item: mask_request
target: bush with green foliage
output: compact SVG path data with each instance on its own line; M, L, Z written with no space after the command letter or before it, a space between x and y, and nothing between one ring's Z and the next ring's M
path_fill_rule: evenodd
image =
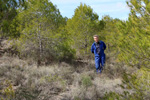
M69 38L67 37L66 30L64 26L66 23L66 19L62 17L62 16L57 8L52 3L47 0L36 0L38 1L33 0L29 0L26 4L27 6L26 10L18 9L19 14L16 17L13 21L16 22L20 21L17 24L17 32L21 33L20 34L20 37L16 39L15 44L17 48L20 53L20 57L24 57L28 58L28 57L32 58L36 61L37 61L38 66L43 62L44 62L48 63L57 59L63 59L70 60L74 58L75 50L72 49L69 44ZM14 24L10 25L13 27Z
M100 21L98 20L99 16L95 13L94 12L92 8L91 7L81 3L80 6L79 5L77 9L76 7L74 14L72 18L68 19L66 27L67 31L69 35L68 35L72 41L71 41L70 45L72 45L72 46L77 52L77 56L82 58L86 58L85 57L90 55L91 53L90 51L91 45L93 42L93 35L98 33L98 31L102 30L104 28L104 24L103 21Z

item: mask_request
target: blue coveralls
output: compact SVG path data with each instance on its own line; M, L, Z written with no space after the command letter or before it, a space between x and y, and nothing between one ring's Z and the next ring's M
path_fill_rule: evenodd
M103 67L105 63L105 55L104 51L106 48L106 46L104 42L103 41L99 41L100 45L99 43L100 47L100 54L97 53L95 41L92 45L91 48L91 52L94 53L95 57L95 64L96 70L97 72L101 72ZM100 65L101 63L101 67Z

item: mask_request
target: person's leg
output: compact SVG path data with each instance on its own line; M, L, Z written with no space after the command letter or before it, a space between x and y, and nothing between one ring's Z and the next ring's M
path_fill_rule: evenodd
M106 55L104 53L103 65L103 69L105 67L104 64L105 66L105 61Z
M101 64L102 61L100 57L100 69L99 67L100 71L99 71L101 74L102 70L102 62Z
M100 67L100 58L99 57L95 57L95 63L96 71L98 74Z
M100 69L102 72L105 62L104 58L105 59L106 58L102 57L101 56L100 64L101 63Z

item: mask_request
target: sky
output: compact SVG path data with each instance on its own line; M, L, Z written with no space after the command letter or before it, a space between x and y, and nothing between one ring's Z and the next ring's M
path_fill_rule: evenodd
M122 20L127 20L129 12L130 12L130 10L126 3L126 0L50 0L53 4L57 6L57 7L60 11L63 17L67 17L70 18L74 15L74 11L80 4L81 3L85 3L87 5L91 6L91 7L95 13L97 13L99 15L99 19L103 18L101 17L107 15L108 15L113 18L118 18Z

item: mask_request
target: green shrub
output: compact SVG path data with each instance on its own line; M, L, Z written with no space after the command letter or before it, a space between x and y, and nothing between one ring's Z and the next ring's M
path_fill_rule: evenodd
M82 84L82 87L83 85L86 89L91 86L92 86L92 81L90 76L83 76L81 80Z
M0 86L2 86L2 90L0 87L0 94L1 98L0 99L3 100L8 100L15 97L15 90L14 92L11 82L12 81L6 80L4 82L0 82ZM1 96L1 94L2 94L2 95Z

